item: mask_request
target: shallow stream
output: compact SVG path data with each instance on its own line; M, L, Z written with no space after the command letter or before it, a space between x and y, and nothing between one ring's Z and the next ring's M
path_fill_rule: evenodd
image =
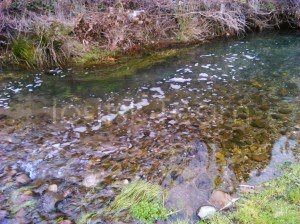
M77 221L86 213L96 211L99 215L95 219L101 220L101 213L126 183L138 179L143 179L159 183L169 189L183 182L191 181L193 177L187 168L197 153L199 143L207 145L208 154L199 155L206 157L205 169L213 182L214 188L219 188L229 192L235 192L238 185L261 173L272 160L272 151L274 144L284 138L286 143L282 149L292 158L299 150L300 126L300 32L290 31L288 32L261 34L238 39L218 40L192 48L163 62L130 75L111 75L97 67L43 71L39 74L6 72L0 76L0 210L7 212L4 218L8 224L22 208L25 212L24 219L29 222L40 223L44 220L56 220L62 217ZM36 201L35 208L23 205L17 199L18 191L24 193L24 186L14 180L21 173L26 173L32 181L24 185L33 193L28 196L31 201ZM55 195L49 195L47 188L52 185L59 186ZM113 67L110 74L114 74Z

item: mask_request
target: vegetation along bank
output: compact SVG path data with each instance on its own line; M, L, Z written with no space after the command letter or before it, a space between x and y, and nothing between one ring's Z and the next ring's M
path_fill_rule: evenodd
M242 36L247 32L286 27L295 28L300 26L300 4L298 0L288 0L284 1L276 0L148 0L81 0L77 1L69 0L0 0L0 64L8 66L14 64L29 68L61 67L70 62L80 64L115 63L120 55L146 51L145 47L154 46L159 47L177 43L184 43L199 42L226 35L235 35Z

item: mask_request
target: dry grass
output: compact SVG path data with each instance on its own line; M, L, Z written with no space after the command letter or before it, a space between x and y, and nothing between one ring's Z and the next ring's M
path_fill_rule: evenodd
M223 35L242 35L248 30L264 30L279 27L283 24L288 24L292 27L299 23L300 7L300 2L296 0L253 0L249 1L243 0L173 0L77 0L62 0L58 1L48 0L44 1L38 0L27 1L23 0L5 1L0 2L0 32L13 40L24 36L33 40L36 50L36 67L53 66L61 66L71 58L80 56L80 49L73 46L85 45L85 49L94 51L95 47L107 51L113 51L118 50L129 51L143 45L169 41L178 41L182 42L195 41L200 41L210 38Z

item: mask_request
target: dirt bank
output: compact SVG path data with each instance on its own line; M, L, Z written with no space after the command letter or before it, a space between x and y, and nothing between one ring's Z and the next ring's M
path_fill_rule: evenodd
M0 5L0 57L2 64L17 64L28 68L61 67L70 62L83 63L114 63L120 55L137 53L146 46L159 46L163 43L174 43L199 42L221 36L228 35L243 35L248 31L258 31L283 27L295 28L299 25L300 3L296 0L285 1L273 0L237 0L233 1L225 0L181 0L113 0L75 1L69 0L51 1L1 0Z

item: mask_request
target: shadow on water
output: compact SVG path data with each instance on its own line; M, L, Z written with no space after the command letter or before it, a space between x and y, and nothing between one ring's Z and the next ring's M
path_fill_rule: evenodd
M147 69L139 70L131 75L101 78L101 70L95 67L78 70L54 70L33 75L25 74L16 76L7 74L0 81L0 144L1 170L0 179L1 189L0 198L2 210L9 211L11 216L24 210L29 220L54 220L60 217L78 220L81 215L89 211L96 211L100 214L126 182L138 179L152 180L176 192L182 192L181 198L187 197L186 201L191 201L192 213L199 204L193 198L194 194L203 199L215 188L234 193L239 183L246 182L254 183L253 176L260 176L265 180L271 177L276 152L274 144L278 140L285 143L280 145L288 151L290 157L299 148L300 124L299 98L300 82L300 73L299 32L258 35L239 40L222 40L195 47L183 54ZM20 197L32 202L25 206ZM27 173L30 179L21 179L23 173ZM286 142L293 145L292 149L286 148ZM189 196L185 195L186 189L190 192Z

